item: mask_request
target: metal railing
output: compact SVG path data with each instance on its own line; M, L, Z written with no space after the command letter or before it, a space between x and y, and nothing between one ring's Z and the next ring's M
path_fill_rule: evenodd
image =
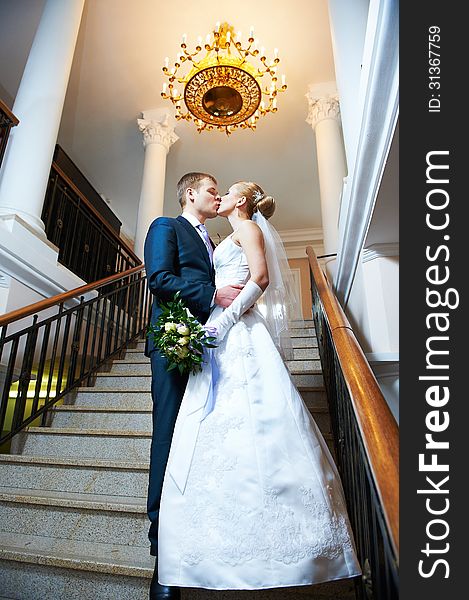
M90 385L94 374L103 364L130 342L140 336L148 324L151 302L143 266L137 266L124 272L12 312L0 317L0 445L5 443L26 426L32 424L45 425L47 410L72 390L80 385Z
M19 124L19 120L0 99L0 166L1 166L8 140L11 128Z
M112 228L107 223L81 192L57 165L53 162L43 207L42 218L45 225L45 232L49 241L59 248L58 261L85 281L92 282L139 265L141 261Z
M368 363L338 302L326 281L311 247L306 250L310 261L313 312L326 390L330 411L338 466L343 485L363 576L357 590L360 598L368 600L393 600L398 598L399 509L398 440L398 428Z

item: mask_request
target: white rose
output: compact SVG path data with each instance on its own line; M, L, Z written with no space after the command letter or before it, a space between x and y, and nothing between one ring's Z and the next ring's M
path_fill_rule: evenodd
M187 347L182 347L176 350L176 352L177 356L180 358L185 358L189 353L189 351Z
M165 331L167 331L167 332L176 330L176 324L172 322L166 322L164 328L165 326Z
M186 346L189 342L189 337L183 337L178 340L178 344L181 346Z
M189 333L189 328L185 325L181 324L177 326L177 332L182 335L186 337Z

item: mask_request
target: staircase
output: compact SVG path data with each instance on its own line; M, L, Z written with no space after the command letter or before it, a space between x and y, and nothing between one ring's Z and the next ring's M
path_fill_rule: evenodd
M154 558L150 557L147 536L146 496L151 429L150 363L143 353L143 341L127 350L123 359L114 361L107 372L99 372L94 387L81 388L62 405L51 410L49 427L30 427L14 439L11 455L0 455L0 599L33 600L134 600L147 599L149 583L153 570ZM294 360L287 363L295 382L328 443L332 447L329 416L313 322L307 321L304 328L294 328ZM342 580L321 585L250 592L211 591L188 589L183 591L183 600L238 600L300 598L307 600L355 599L353 580Z

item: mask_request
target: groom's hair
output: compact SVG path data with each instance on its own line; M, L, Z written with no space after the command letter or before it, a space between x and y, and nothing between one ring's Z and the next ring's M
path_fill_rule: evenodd
M177 184L177 197L182 209L185 207L186 201L186 191L188 188L192 188L198 191L202 180L207 178L214 182L215 185L217 185L216 179L211 175L206 173L196 172L187 173L181 177Z

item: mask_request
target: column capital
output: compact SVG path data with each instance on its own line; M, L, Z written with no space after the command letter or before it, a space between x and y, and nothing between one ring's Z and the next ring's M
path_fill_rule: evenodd
M160 144L166 149L167 154L170 148L179 138L174 129L174 119L172 119L168 112L163 109L157 109L149 111L142 111L143 118L137 119L138 126L143 135L143 143L145 147L150 144Z
M306 122L311 125L314 131L319 122L325 119L333 119L340 122L340 108L338 92L333 84L324 84L314 85L310 84L308 90L305 96L308 100L309 110Z

